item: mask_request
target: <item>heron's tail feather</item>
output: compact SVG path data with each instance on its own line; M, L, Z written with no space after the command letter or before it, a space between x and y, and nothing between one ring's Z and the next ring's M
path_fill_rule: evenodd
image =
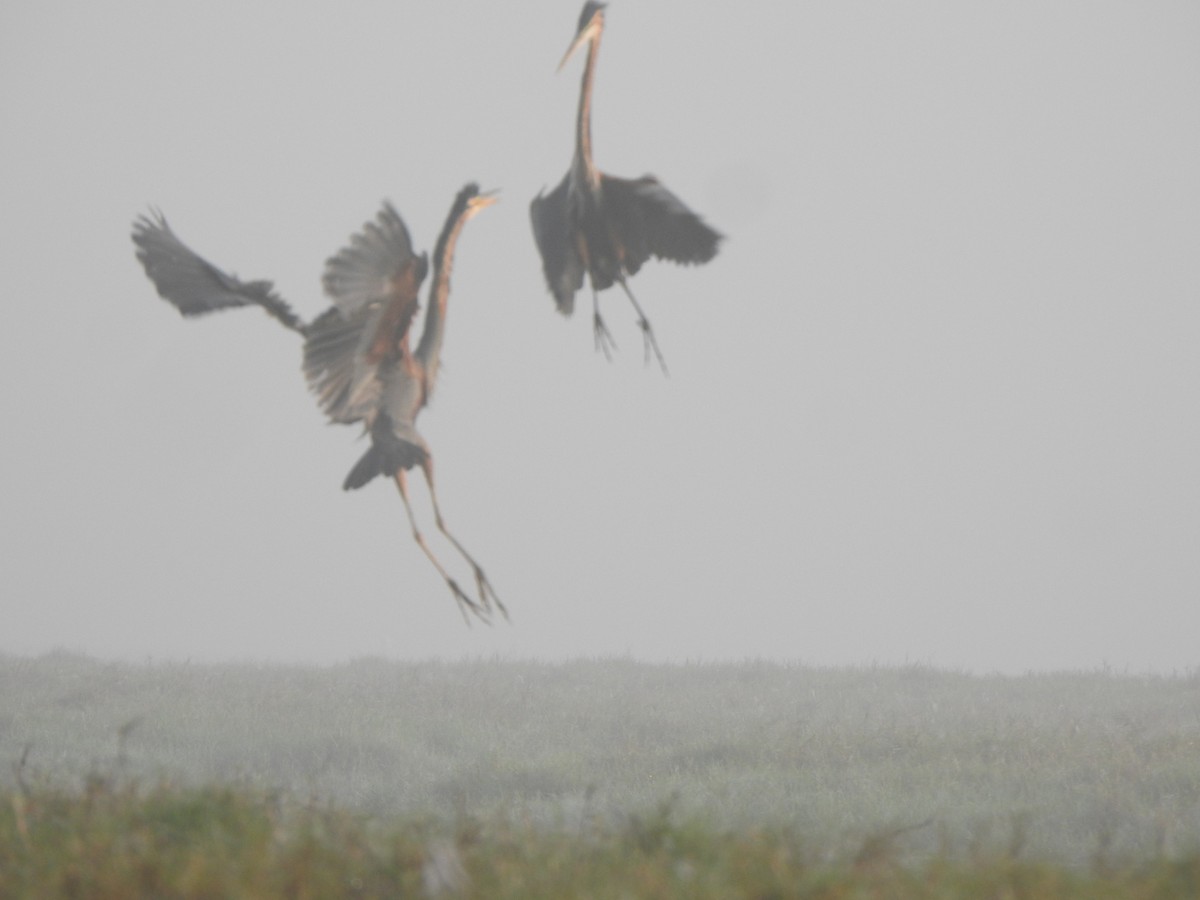
M347 476L343 484L343 490L352 490L360 488L383 472L383 456L378 447L372 445L355 465Z
M429 457L427 449L409 422L395 422L385 413L381 413L371 426L371 446L355 465L343 483L344 491L361 487L378 475L393 477L402 469L406 470L418 465L425 465Z

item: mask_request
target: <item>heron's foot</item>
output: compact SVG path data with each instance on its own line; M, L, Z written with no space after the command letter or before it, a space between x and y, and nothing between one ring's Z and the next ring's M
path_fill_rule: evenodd
M447 578L446 582L452 593L467 625L471 624L471 615L490 625L490 611L478 603L464 592L458 584L452 578Z
M652 350L657 360L664 375L669 375L665 360L658 345L651 324L644 316L639 319L638 324L643 333L645 357L645 365L649 364Z
M616 349L617 345L598 311L594 313L593 325L594 331L595 347L597 351L602 351L609 362L612 360L612 350Z
M474 573L479 595L480 605L490 617L493 608L497 610L503 615L505 620L509 622L509 616L505 607L480 566L473 564Z

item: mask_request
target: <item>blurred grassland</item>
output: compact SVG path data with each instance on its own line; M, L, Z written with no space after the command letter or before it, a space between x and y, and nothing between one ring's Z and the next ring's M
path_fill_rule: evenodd
M1105 672L982 678L921 667L826 669L772 663L656 665L609 659L565 663L360 661L332 667L107 663L60 652L38 658L0 657L0 780L9 800L0 812L0 880L25 870L59 839L45 875L92 877L106 859L157 885L206 884L205 879L241 878L247 896L295 895L277 879L314 865L336 893L359 882L391 885L361 896L396 894L421 884L441 846L478 896L563 896L564 884L592 884L592 895L659 896L961 896L954 879L989 878L987 894L1025 896L1176 896L1179 884L1195 886L1200 834L1200 674L1148 678ZM827 876L850 893L820 893L818 881ZM199 887L180 896L224 895Z
M1096 860L1084 870L1004 855L982 855L962 860L938 855L916 864L901 864L888 836L865 841L854 856L828 860L787 830L719 831L703 821L679 819L666 803L653 815L633 818L616 828L593 825L581 831L548 830L499 818L485 822L463 818L449 834L444 825L412 819L389 820L326 806L287 807L280 797L243 788L121 787L94 777L82 791L16 791L0 816L0 897L15 898L81 897L120 900L137 897L286 898L394 897L565 898L881 898L1016 897L1045 900L1195 897L1200 889L1200 855L1112 864Z

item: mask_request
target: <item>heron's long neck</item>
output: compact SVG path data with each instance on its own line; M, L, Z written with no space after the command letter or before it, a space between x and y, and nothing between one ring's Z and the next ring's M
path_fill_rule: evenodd
M427 311L422 336L415 355L424 368L426 393L431 393L437 376L445 330L451 274L456 243L467 216L464 211L449 218L434 249L433 272L429 295L429 307Z
M581 93L577 121L577 142L575 164L581 167L591 185L598 186L599 174L593 162L590 121L593 84L601 35L598 31L589 43L587 58L582 80Z

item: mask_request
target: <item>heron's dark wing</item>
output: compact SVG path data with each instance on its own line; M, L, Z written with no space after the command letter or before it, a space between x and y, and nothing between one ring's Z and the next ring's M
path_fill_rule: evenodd
M210 264L180 241L170 228L161 213L155 212L153 217L142 215L135 221L132 236L138 258L160 295L174 306L185 316L196 316L223 309L253 305L260 306L289 329L304 333L305 325L293 312L286 302L274 294L271 281L244 282Z
M303 370L310 389L316 396L319 405L332 421L346 424L360 421L371 413L378 404L380 393L380 384L375 367L365 363L365 349L368 321L379 318L369 310L361 310L351 318L345 317L337 307L330 307L310 325L303 353Z
M415 257L405 225L393 208L385 203L377 218L352 237L350 244L327 262L323 285L336 304L312 323L304 351L304 373L323 411L335 422L348 423L372 417L380 404L383 370L407 354L409 327L418 308L418 290L427 270L426 256Z
M699 264L711 260L717 252L722 235L708 226L677 197L650 175L637 179L624 179L602 174L601 186L605 211L618 246L623 250L623 266L629 274L635 274L650 256L685 264Z
M424 256L410 259L407 274L400 277L401 283L407 282L410 287L400 298L385 306L371 304L347 316L337 307L330 308L311 324L304 349L303 369L310 388L316 396L320 406L333 422L344 423L371 420L387 399L384 395L398 372L410 372L412 362L408 343L406 313L410 320L420 279L424 272L425 260Z
M540 194L531 202L530 211L535 240L542 259L544 274L549 288L555 299L558 310L566 316L573 312L575 292L583 286L584 265L573 242L568 214L568 176L549 194Z
M327 261L323 279L324 289L339 310L348 317L368 306L389 304L398 299L398 291L404 287L396 283L414 256L410 237L402 220L390 203L385 202L375 220L367 222L360 231L352 236L348 245ZM412 301L412 309L407 311L406 323L416 311L416 294L401 299Z

